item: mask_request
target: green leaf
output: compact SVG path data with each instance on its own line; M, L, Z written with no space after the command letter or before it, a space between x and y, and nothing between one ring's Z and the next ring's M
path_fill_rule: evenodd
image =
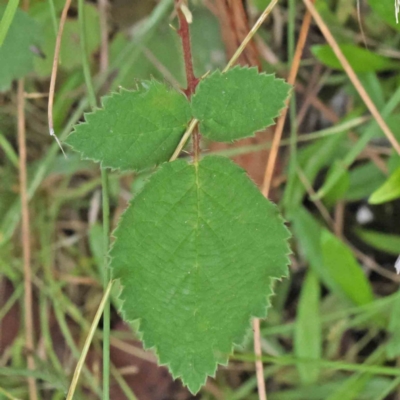
M400 354L400 291L398 291L391 311L390 319L388 329L390 333L390 337L387 343L386 350L387 356L392 359L397 358Z
M381 185L385 178L384 174L375 164L371 163L367 163L351 169L349 173L349 188L344 197L348 201L357 201L366 198L368 198L371 193Z
M307 274L303 284L297 311L295 338L295 355L300 358L313 359L317 360L321 358L322 342L320 315L320 285L316 274L311 269ZM318 379L320 367L310 364L303 364L299 363L298 368L301 380L305 384L315 383Z
M226 364L234 343L241 343L253 317L265 317L268 306L272 280L287 275L289 233L278 213L276 206L264 198L242 169L226 158L206 157L197 164L190 164L183 160L163 164L137 196L124 214L115 234L116 240L111 252L111 264L114 278L120 278L123 287L122 296L124 317L129 320L139 320L145 348L156 348L160 363L168 366L174 377L180 376L191 392L196 393L204 383L208 375L214 375L218 363Z
M368 0L368 3L372 9L374 13L378 15L392 27L398 30L400 29L400 25L396 23L396 21L394 1L380 0Z
M19 2L19 0L10 0L7 5L0 20L0 47L1 47L8 32L8 30L14 18L15 13L18 8Z
M9 89L11 84L14 79L18 79L23 77L33 70L34 51L32 51L34 46L38 45L39 39L39 29L34 20L25 13L18 9L15 14L3 43L0 49L0 91L4 91ZM3 15L5 8L0 6L0 17Z
M283 79L276 79L273 75L259 74L256 68L235 67L224 74L217 70L200 82L192 99L192 108L193 116L200 121L200 131L206 137L215 141L227 142L251 136L256 132L274 124L274 119L285 106L285 101L289 94L290 87Z
M371 197L369 199L369 204L380 204L394 200L400 197L400 166L393 173L386 181L383 185L379 187L376 191L372 193Z
M190 118L190 108L185 96L156 81L143 81L139 89L135 91L123 90L103 99L103 108L85 115L86 122L76 126L74 132L67 138L66 142L82 154L84 158L102 162L103 166L111 168L125 170L132 169L137 170L153 166L165 161L170 157L177 146Z
M325 204L329 207L332 207L338 200L342 199L348 188L350 183L349 173L348 175L347 169L340 160L335 160L331 166L328 172L326 180L328 180L330 176L334 174L339 173L341 176L335 184L327 193L324 199Z
M329 288L330 291L339 297L347 299L344 293L340 280L340 274L336 275L334 270L332 270L324 265L321 238L322 236L330 233L303 207L298 207L292 214L294 235L298 242L299 250L302 255L308 262L310 267L318 276L325 286ZM342 268L339 264L338 269Z
M381 71L399 68L399 63L394 62L388 58L374 53L370 51L351 44L343 44L339 46L344 55L355 71L359 73L375 71ZM328 45L313 45L311 50L315 57L322 63L334 69L343 70L342 66L331 47Z
M313 184L319 172L323 167L331 165L342 152L341 145L346 142L346 136L347 132L344 131L331 137L323 138L303 148L299 149L297 157L297 161L308 181ZM302 205L303 199L306 193L306 189L304 184L297 175L296 178L290 191L285 189L284 200L284 205L289 215Z
M357 305L364 305L374 300L374 296L370 284L363 271L348 247L335 236L327 230L323 230L321 237L321 245L323 261L323 265L329 272L332 277L340 287L343 296L350 300Z
M359 237L366 243L375 248L382 251L393 255L398 256L400 252L400 235L398 235L383 233L370 230L358 229L357 228L356 232Z

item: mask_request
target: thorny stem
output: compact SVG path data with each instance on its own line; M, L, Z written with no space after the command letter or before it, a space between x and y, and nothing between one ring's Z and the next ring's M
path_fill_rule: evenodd
M180 0L176 0L176 9L179 21L180 26L178 32L181 39L184 59L187 83L187 88L183 91L189 100L199 83L199 79L195 77L193 66L191 47L190 35L190 31L189 24L186 17L181 8L182 6ZM199 158L200 148L200 135L199 131L198 126L195 126L192 133L193 147L193 157L195 162L197 162Z

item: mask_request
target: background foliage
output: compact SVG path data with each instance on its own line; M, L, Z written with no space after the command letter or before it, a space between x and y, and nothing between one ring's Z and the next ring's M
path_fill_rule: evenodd
M398 277L393 268L400 249L399 202L400 159L390 146L317 28L311 28L294 92L296 108L285 128L284 145L290 143L290 131L295 132L295 146L282 148L273 182L272 198L277 201L293 234L290 277L276 285L269 316L262 324L262 342L269 399L397 399L400 376L397 366L400 353ZM0 52L0 367L0 398L28 398L27 375L36 376L42 399L62 399L102 295L102 239L100 223L100 174L95 164L69 152L66 160L47 132L47 94L57 26L64 2L33 0L27 14L18 10ZM136 89L138 79L157 79L179 89L186 84L178 36L169 25L177 26L176 20L171 20L172 1L114 1L110 4L110 70L105 82L99 79L100 28L96 3L85 2L85 19L90 70L99 96L122 87ZM358 14L356 1L316 1L316 6L365 88L399 142L399 26L395 22L393 1L360 1ZM117 312L119 287L114 287L112 297L111 367L113 399L185 399L194 398L178 383L173 383L162 368L156 367L151 353L141 350L134 327L123 323ZM17 105L15 80L25 76L26 108L28 162L35 325L35 361L38 369L33 373L26 369L23 328L23 286L18 185ZM55 131L64 140L89 107L81 62L77 7L74 2L64 31L54 107ZM240 61L281 77L288 76L291 32L297 37L305 9L301 1L281 1ZM213 1L190 1L193 16L192 33L195 71L198 76L224 66L239 33L232 34L226 18ZM224 368L220 368L215 379L209 380L196 399L257 399L251 334ZM261 185L273 129L226 146L203 139L203 152L228 156L244 167L255 182ZM110 174L111 212L113 228L129 200L141 190L150 172ZM100 398L101 324L94 339L76 398ZM269 0L250 0L245 3L250 27ZM1 15L7 2L2 0Z

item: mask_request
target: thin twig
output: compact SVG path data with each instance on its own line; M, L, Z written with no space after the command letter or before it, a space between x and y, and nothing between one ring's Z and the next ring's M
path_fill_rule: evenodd
M329 29L314 6L311 0L303 0L303 1L319 28L326 40L331 47L346 73L357 91L379 126L384 133L391 144L398 154L400 155L400 146L392 132L382 117L380 113L363 86L335 40Z
M255 34L264 22L275 6L279 0L272 0L268 6L263 12L243 41L227 64L223 71L224 72L228 71L235 63L242 53L247 45L252 39Z
M268 197L271 185L272 178L282 135L284 124L288 109L289 99L287 99L285 108L278 121L274 136L271 150L265 172L262 188L262 192L265 197ZM304 17L295 52L291 69L289 74L288 83L293 85L295 82L300 63L301 58L311 22L311 15L307 12ZM258 318L253 321L254 339L254 344L255 354L257 358L256 364L257 378L257 382L260 384L265 385L262 369L262 363L261 359L262 353L260 339L258 336L260 328L260 322Z
M197 125L199 121L196 119L192 119L186 131L182 137L177 147L174 152L169 161L173 161L177 158L184 147L186 143L190 137L193 131Z
M25 115L24 79L18 81L17 103L18 125L19 166L20 193L21 201L22 231L23 262L24 268L24 294L25 328L25 343L27 351L27 359L28 369L33 371L35 368L35 364L33 356L34 346L33 312L32 307L33 303L32 298L32 282L31 259L30 236L30 227L28 201L27 188L27 172L26 157L27 159L26 144ZM28 377L29 395L31 400L37 400L37 391L35 377Z
M52 69L49 92L48 109L48 117L49 131L51 137L52 135L66 158L66 155L63 149L60 141L56 135L54 131L53 114L53 107L55 90L55 86L57 74L61 44L62 35L68 12L72 0L66 0L62 13L61 17L57 36L56 41L55 50Z
M91 343L94 335L96 331L97 326L101 317L105 306L108 300L109 296L112 286L113 281L110 281L107 287L97 311L91 326L89 333L87 337L75 370L71 384L67 396L66 400L72 400L79 378L81 372Z
M287 106L282 113L278 121L275 131L271 151L268 160L264 176L264 179L262 187L262 192L265 197L268 197L275 165L279 148L279 144L281 139L286 116L288 111ZM304 17L299 36L291 69L289 74L288 81L289 84L294 85L299 67L304 47L308 34L309 29L311 22L311 16L309 12L307 12ZM289 99L286 100L286 107L288 104Z
M363 25L361 15L361 7L360 0L357 0L357 12L358 22L360 30L364 44L365 48L368 49L368 46L365 33L363 27Z
M254 351L256 358L255 363L256 371L257 385L259 400L267 400L266 386L265 383L263 367L263 362L261 358L262 356L261 336L260 327L260 319L256 318L252 320L253 330Z

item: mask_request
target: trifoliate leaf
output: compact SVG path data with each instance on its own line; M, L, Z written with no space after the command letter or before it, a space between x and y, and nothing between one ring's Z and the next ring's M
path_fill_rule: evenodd
M35 46L39 45L39 29L34 20L21 10L17 9L4 41L0 49L0 92L9 89L13 80L21 78L33 70L33 65ZM0 6L0 20L6 7Z
M190 107L184 95L168 88L164 84L154 81L144 81L139 89L135 91L124 90L103 99L103 108L85 115L86 122L76 126L74 131L65 141L86 158L102 162L103 166L116 169L126 170L130 169L137 170L153 166L167 160L173 153L181 137L190 118Z
M121 278L123 309L126 320L139 320L145 348L156 348L160 363L168 366L174 377L181 377L192 393L196 393L205 382L208 375L214 375L218 363L226 363L234 343L241 343L252 317L264 317L269 304L268 297L271 293L271 279L287 276L289 234L278 212L277 207L264 198L242 169L226 158L206 157L197 164L191 164L181 160L163 164L133 201L125 213L115 233L116 240L111 252L111 263L114 278Z
M256 132L274 124L274 119L285 106L285 101L289 94L290 87L283 79L276 79L273 75L259 74L256 68L248 68L236 67L225 73L216 71L200 82L192 99L192 115L200 121L200 131L205 137L216 141L227 142L242 138L251 136Z

